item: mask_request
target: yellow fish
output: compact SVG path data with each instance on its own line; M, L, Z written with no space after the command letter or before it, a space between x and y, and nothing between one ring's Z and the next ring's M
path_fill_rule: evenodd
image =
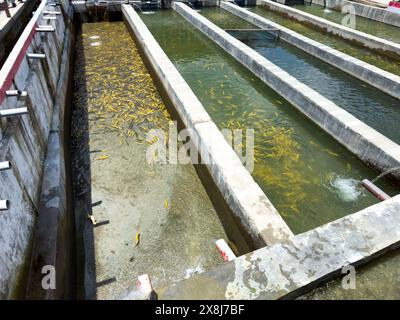
M165 208L168 209L169 206L168 201L166 198L164 204L165 204Z
M104 155L100 156L96 159L99 160L103 160L108 159L108 156Z

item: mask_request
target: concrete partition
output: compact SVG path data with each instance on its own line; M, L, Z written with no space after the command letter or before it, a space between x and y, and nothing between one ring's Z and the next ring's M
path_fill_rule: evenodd
M43 0L23 32L0 71L0 110L27 107L28 114L2 119L0 126L0 161L10 161L12 168L6 171L0 171L0 198L10 200L10 210L0 212L0 299L24 297L31 261L31 254L36 255L35 265L38 277L33 286L40 290L40 294L30 297L61 297L64 293L65 272L68 259L68 230L65 187L64 140L62 127L66 105L66 92L69 73L68 66L68 59L72 46L71 26L68 22L72 15L68 16L61 6L50 6ZM57 270L57 290L44 291L41 285L42 268L45 264L55 266ZM62 12L55 20L43 20L43 10ZM20 90L26 92L26 97L14 97L5 95L7 90ZM54 32L41 32L37 28L44 25L55 28ZM27 55L33 53L45 53L45 58L32 58Z
M400 27L400 15L389 11L383 8L380 8L357 2L344 0L313 0L312 3L327 7L333 9L341 11L343 9L347 10L351 6L357 16L363 17L369 19L395 26Z
M251 71L259 78L303 113L350 151L366 163L380 171L385 171L400 166L400 146L376 131L312 89L302 83L232 36L184 4L173 2L173 8L206 35ZM392 178L400 183L400 172L392 172Z
M259 27L259 28L266 29L270 28L279 30L279 38L315 57L338 68L347 73L369 84L400 100L400 77L357 59L339 51L297 33L289 29L231 3L222 0L220 7Z
M341 25L302 11L268 0L262 0L262 5L271 10L296 20L318 28L342 38L359 44L368 48L395 58L400 60L400 44L390 41L359 31Z
M236 154L221 133L191 89L164 52L133 8L129 5L122 5L122 12L128 27L133 34L136 41L153 71L167 94L183 123L189 130L191 141L195 143L202 159L206 161L206 165L209 172L227 204L242 226L257 247L261 247L287 241L293 234L282 218L250 174L244 167Z
M351 265L355 267L366 263L390 250L400 247L400 231L397 227L400 223L400 195L391 199L375 205L358 212L294 237L290 243L284 244L277 244L268 248L263 248L238 258L226 264L204 273L192 277L164 288L156 289L159 299L193 299L200 300L225 299L229 300L242 299L287 299L294 298L341 274L343 266Z

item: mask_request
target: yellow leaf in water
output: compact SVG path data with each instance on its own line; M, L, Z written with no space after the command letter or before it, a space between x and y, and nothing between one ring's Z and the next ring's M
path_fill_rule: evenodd
M338 157L340 157L339 154L336 153L328 149L326 149L327 153L328 153L333 156Z
M104 160L108 159L108 156L104 155L100 156L96 159L99 160Z
M140 233L138 232L136 232L135 240L135 244L134 247L138 246L140 242Z

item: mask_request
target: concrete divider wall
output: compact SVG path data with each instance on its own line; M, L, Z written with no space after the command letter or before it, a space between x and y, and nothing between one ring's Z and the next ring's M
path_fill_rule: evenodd
M190 278L163 288L155 288L161 300L190 299L201 300L224 299L262 299L266 300L277 299L290 299L295 298L340 274L344 266L351 265L355 267L366 263L390 250L394 250L400 246L400 231L397 227L400 223L400 195L391 199L307 232L296 236L288 244L277 244L271 247L263 248L240 257L226 264L217 267L210 271L196 275Z
M7 23L0 31L0 43L2 44L0 47L0 67L5 60L6 60L8 52L12 50L12 48L17 40L19 36L22 32L26 23L31 19L32 15L32 9L41 1L37 0L26 0L23 7L14 14L11 18L7 18ZM1 11L0 15L5 15L4 11Z
M268 0L263 0L262 5L271 10L287 16L300 22L308 24L345 39L361 45L381 53L395 58L400 60L400 44L390 41L359 31L341 25L302 11L297 9Z
M166 55L138 15L130 5L122 5L123 16L142 50L161 84L168 95L185 126L190 129L191 141L197 142L197 148L203 160L208 158L206 165L214 181L228 205L253 241L255 246L259 247L285 241L294 235L260 188L242 164L238 157L220 132L186 82Z
M385 9L372 6L366 4L358 3L353 1L341 0L313 0L312 3L316 4L337 10L341 11L343 7L348 6L352 6L354 10L356 15L369 19L374 20L391 25L395 26L400 27L400 15L389 11Z
M58 15L56 20L42 20L42 10L55 11L63 10L61 6L49 6L45 0L41 3L0 71L0 85L4 99L0 105L0 109L28 107L28 114L12 118L2 119L0 133L0 161L9 160L12 165L11 170L0 172L0 198L10 200L10 210L0 212L0 299L23 297L25 290L32 249L35 250L35 244L32 245L34 228L43 217L53 219L54 223L48 223L42 234L51 234L63 221L66 209L61 203L66 200L63 182L59 180L59 187L55 178L63 179L64 172L63 145L57 146L61 136L52 124L57 118L64 124L63 113L65 102L63 91L66 87L65 82L60 80L66 66L63 54L69 45L70 34L66 27L67 15ZM25 90L28 94L26 98L4 97L4 91L9 89ZM37 26L47 24L56 28L56 32L44 33L35 32ZM26 52L34 53L43 52L47 55L45 59L31 59L27 57ZM50 241L48 247L42 247L43 251L51 251L50 247L63 245L62 236L55 242ZM52 165L58 165L58 170L54 178L45 180ZM62 248L58 247L52 251L57 254L59 260L65 258ZM52 202L52 206L58 208L52 212L44 210L46 201ZM60 201L57 203L51 192L59 192ZM41 256L41 262L47 264L45 259ZM57 267L59 263L47 263ZM50 179L53 186L49 188ZM61 271L59 277L64 276Z
M350 151L366 163L380 171L384 171L400 166L400 146L368 126L332 102L302 83L232 36L184 4L178 3L173 3L173 8L206 35L255 74L259 78L303 113ZM400 183L400 172L392 172L392 178Z
M289 29L271 21L254 13L222 0L220 7L255 25L260 28L265 29L271 28L279 30L279 38L323 61L330 64L355 77L371 85L400 100L400 77L364 62L332 48L301 35Z

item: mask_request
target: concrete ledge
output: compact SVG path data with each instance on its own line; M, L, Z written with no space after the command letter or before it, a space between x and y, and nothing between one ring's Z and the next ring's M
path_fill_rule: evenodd
M9 19L4 27L0 29L0 42L2 45L0 48L0 67L7 57L7 53L10 52L22 31L23 31L26 24L30 19L32 15L32 11L39 2L39 0L25 0L22 8L21 8ZM6 14L2 11L1 11L1 16Z
M324 6L324 5L329 8L341 11L343 7L348 6L353 6L356 15L362 17L380 22L391 25L395 26L400 27L400 15L386 10L385 9L372 6L352 1L342 0L313 0L312 3Z
M237 16L253 24L262 29L271 28L280 30L279 38L323 61L330 64L355 77L371 85L400 100L400 77L364 62L313 40L260 16L254 13L222 0L220 7Z
M298 21L310 24L327 32L351 41L361 44L366 47L396 58L396 59L400 59L400 44L390 41L362 32L331 22L327 20L308 13L306 13L288 6L276 3L269 0L262 0L262 5L273 11L280 13Z
M293 105L344 146L363 161L380 171L385 171L391 168L400 166L400 146L368 126L332 102L299 81L229 34L187 6L181 3L173 2L173 8L201 31L245 66L264 82ZM393 177L398 183L400 180L400 172L393 172Z
M56 92L56 99L54 104L46 158L44 164L44 169L40 201L36 226L33 242L32 255L26 298L31 299L49 300L60 299L68 297L70 288L69 268L70 262L74 259L70 256L71 240L72 216L67 204L67 182L64 149L64 114L67 107L69 82L72 76L72 59L74 31L72 24L68 26L68 21L73 16L72 9L67 17L65 29L62 54L60 64L60 69ZM56 290L43 290L41 283L43 277L42 268L47 265L54 266L56 271Z
M300 235L295 236L289 244L277 244L268 248L263 248L235 259L231 262L216 268L208 272L197 275L157 291L159 299L269 299L294 298L340 274L343 266L351 265L358 266L363 264L390 250L400 247L400 231L397 227L400 223L400 195L393 198Z
M123 16L150 64L156 74L186 127L190 129L191 141L197 142L197 148L202 158L210 160L206 165L216 185L219 189L228 205L253 241L256 247L260 247L284 241L294 235L290 230L266 196L241 163L237 155L228 144L195 95L169 59L159 45L133 8L128 5L122 5Z

